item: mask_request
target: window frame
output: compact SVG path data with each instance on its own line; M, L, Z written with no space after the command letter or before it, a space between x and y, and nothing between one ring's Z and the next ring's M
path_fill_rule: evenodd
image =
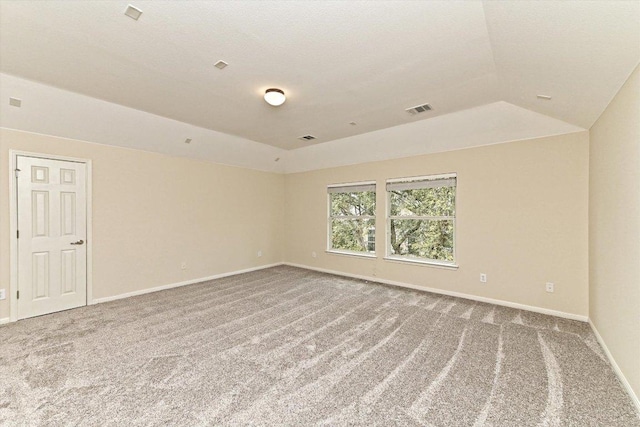
M326 189L327 193L327 243L325 253L368 258L376 258L378 245L374 245L376 249L372 252L366 251L356 251L332 248L332 220L335 218L339 218L347 220L352 219L373 219L376 226L376 234L377 232L378 223L377 216L377 181L357 181L359 182L354 182L331 184L327 185ZM344 216L334 217L331 213L331 188L367 186L371 186L372 184L374 188L373 191L375 195L376 205L374 209L374 215Z
M422 176L395 178L386 180L385 185L385 196L386 208L385 215L386 219L385 224L385 254L384 259L389 261L415 264L450 269L456 269L459 267L457 263L457 218L458 214L457 191L458 184L457 179L457 173L447 173ZM453 261L449 262L447 261L393 254L391 244L391 219L438 220L453 220ZM455 213L454 217L444 216L391 216L391 199L390 192L387 188L387 184L422 181L431 181L452 178L456 179L455 194Z

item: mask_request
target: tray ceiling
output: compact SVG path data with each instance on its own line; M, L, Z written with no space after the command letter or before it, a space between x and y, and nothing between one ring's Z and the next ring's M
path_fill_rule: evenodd
M589 129L640 60L640 1L536 2L519 1L339 2L81 1L1 1L0 2L0 71L6 73L204 128L288 150L317 145L391 127L503 102L549 117L553 128L559 119L572 128ZM268 106L261 97L269 87L279 87L287 93L287 102L279 108ZM411 116L404 109L429 102L434 111ZM137 21L123 15L129 2L144 12ZM219 59L230 64L222 70L213 66ZM297 139L308 133L318 138L312 141ZM551 101L536 98L540 94L552 96Z

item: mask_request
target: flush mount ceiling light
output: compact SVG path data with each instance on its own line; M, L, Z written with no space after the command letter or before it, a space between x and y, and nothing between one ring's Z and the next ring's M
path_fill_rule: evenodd
M266 90L264 97L264 100L269 104L273 106L280 106L285 102L286 98L284 93L282 90L275 88L271 88Z

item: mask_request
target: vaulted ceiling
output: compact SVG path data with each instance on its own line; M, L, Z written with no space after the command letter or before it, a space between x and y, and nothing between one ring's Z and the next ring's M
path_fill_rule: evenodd
M0 11L0 126L277 172L293 172L585 130L592 125L640 61L640 1L262 1L56 1L1 0ZM267 88L278 87L287 93L287 102L278 108L267 105L261 97ZM434 110L411 116L404 109L428 102ZM129 3L143 11L138 21L124 15ZM22 108L9 107L8 96L24 99ZM297 139L306 133L318 137L313 142ZM213 65L220 59L230 64L221 70Z
M488 105L483 111L508 116L525 109L535 115L537 126L556 129L560 120L570 129L589 129L640 60L640 1L454 1L386 2L362 1L278 2L132 1L1 1L0 6L0 72L5 73L208 129L288 150L314 145L418 121L425 121ZM261 95L270 87L282 88L288 96L285 104L277 108L265 104ZM411 116L404 109L429 102L434 111ZM144 12L137 21L123 15L129 2ZM297 139L306 133L318 137L313 143ZM220 59L230 65L221 71L213 66ZM537 95L551 96L550 100L540 99Z

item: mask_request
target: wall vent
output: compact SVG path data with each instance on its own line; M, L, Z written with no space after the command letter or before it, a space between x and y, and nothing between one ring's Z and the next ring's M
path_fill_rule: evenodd
M428 104L423 104L421 105L420 105L408 108L405 111L412 115L414 115L432 110L432 107Z
M297 139L309 141L317 139L316 138L316 137L312 135L305 135L300 137Z

